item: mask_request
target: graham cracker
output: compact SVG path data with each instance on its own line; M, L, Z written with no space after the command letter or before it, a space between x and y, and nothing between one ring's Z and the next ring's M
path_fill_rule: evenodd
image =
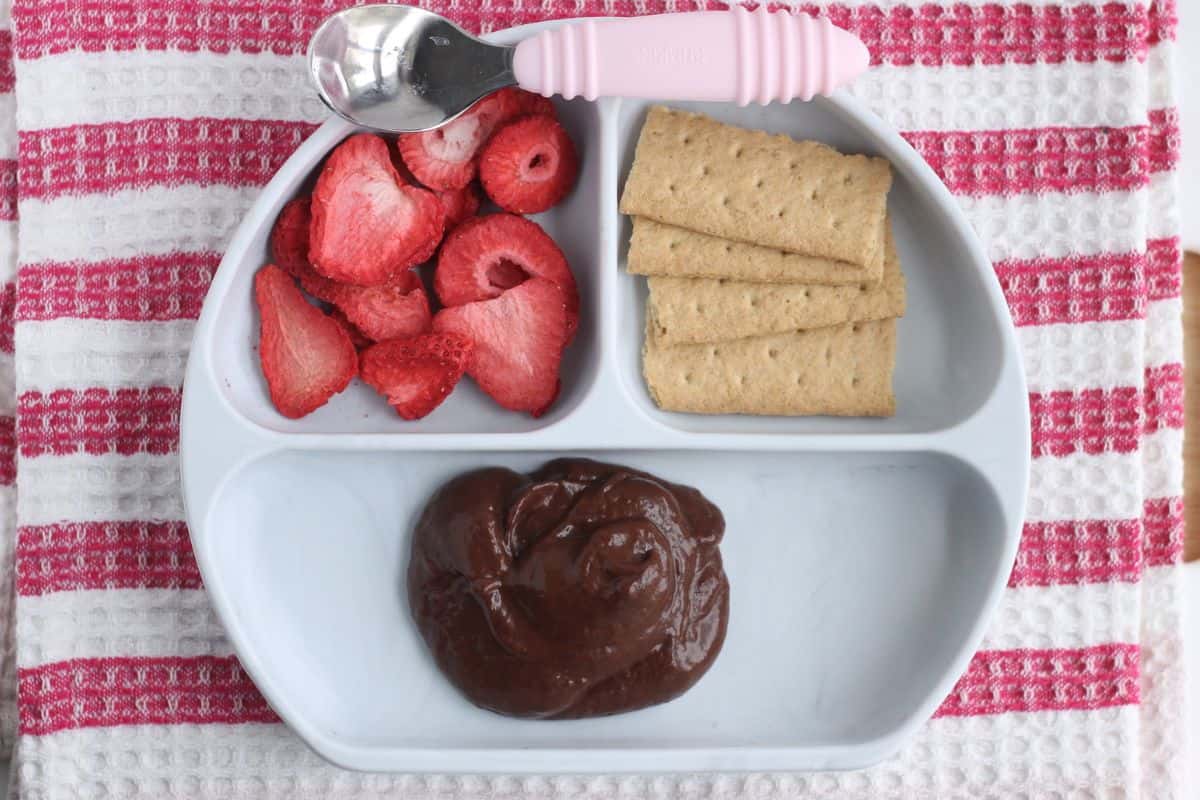
M650 110L638 140L634 161L621 198L620 211L714 236L867 266L881 257L882 235L875 234L884 224L886 197L892 181L889 162L880 158L842 154L823 144L725 125L705 116L655 106Z
M672 277L721 278L752 282L835 285L878 284L881 275L883 259L879 257L866 266L825 258L791 253L783 250L724 239L657 222L644 217L634 217L632 235L626 263L628 273L638 275ZM881 237L886 229L885 225L880 228Z
M643 374L654 403L664 410L703 414L891 416L895 411L892 377L895 359L895 320L889 319L717 343L664 346L648 333L643 354Z
M826 286L754 283L720 280L661 277L649 277L648 319L657 340L663 346L737 339L825 327L847 322L895 318L903 315L906 301L905 283L894 241L889 231L883 278L877 286Z

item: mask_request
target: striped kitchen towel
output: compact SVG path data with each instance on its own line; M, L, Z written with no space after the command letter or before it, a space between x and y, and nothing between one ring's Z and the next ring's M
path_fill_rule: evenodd
M861 0L808 8L859 34L873 51L873 68L852 91L904 134L955 193L988 249L1016 322L1028 377L1033 424L1033 479L1019 558L984 646L918 739L885 764L855 773L556 777L360 775L328 767L281 725L237 663L209 607L189 546L178 487L177 446L181 381L192 326L225 243L262 184L323 117L306 83L303 50L314 26L342 3L317 0L15 0L0 39L0 277L0 558L15 550L16 708L10 680L0 695L0 720L15 720L15 789L22 800L69 797L486 797L1182 798L1182 686L1176 577L1181 545L1182 395L1179 246L1172 174L1179 148L1170 69L1175 19L1171 0L1039 0L1033 2ZM655 13L696 8L684 0L433 0L424 4L477 31L563 16Z

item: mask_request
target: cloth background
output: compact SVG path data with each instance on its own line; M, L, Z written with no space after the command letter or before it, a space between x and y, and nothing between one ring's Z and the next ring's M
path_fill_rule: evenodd
M857 773L563 777L362 776L326 766L279 723L240 668L209 607L189 546L178 486L177 438L181 383L192 326L223 247L261 185L323 117L306 83L303 53L310 31L342 3L325 0L16 0L0 16L0 468L0 544L3 629L0 712L6 743L15 743L14 790L19 798L128 797L508 797L1181 798L1182 687L1177 588L1181 532L1182 373L1179 311L1180 253L1172 171L1180 148L1170 71L1175 21L1173 3L1084 0L1023 3L857 0L821 8L871 46L875 66L852 92L905 134L956 195L986 245L1016 321L1029 382L1034 462L1027 521L1010 585L981 650L934 718L904 751L879 767ZM435 0L423 4L479 32L552 17L689 11L696 4L666 0Z

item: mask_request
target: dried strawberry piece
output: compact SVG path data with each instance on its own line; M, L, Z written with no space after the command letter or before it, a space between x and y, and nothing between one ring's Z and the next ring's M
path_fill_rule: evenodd
M470 184L460 189L435 191L445 215L445 228L447 232L451 231L460 224L476 215L481 204L481 199L479 191L474 184Z
M554 106L548 99L519 89L506 88L481 99L454 120L433 130L398 136L397 143L403 162L419 182L434 190L458 189L467 185L476 175L479 153L497 127L519 116L529 114L554 115Z
M557 116L556 109L553 102L545 96L513 87L500 90L499 94L503 95L502 102L510 103L512 108L511 118L524 115L543 115L553 117Z
M327 161L319 177L312 197L309 257L315 269L327 278L356 285L371 286L385 283L401 270L421 262L422 253L432 251L441 235L442 211L436 197L428 190L404 184L391 163L386 143L379 136L359 133L337 146Z
M470 340L458 334L447 332L384 341L370 347L361 354L361 373L363 380L383 395L402 418L412 420L423 418L441 404L462 377L473 347Z
M433 130L400 135L397 140L399 151L404 162L418 181L432 189L439 190L457 189L465 186L475 177L478 153L496 126L505 120L510 112L496 94L483 98L454 120Z
M302 417L323 405L335 394L344 389L357 372L357 354L346 330L336 321L308 302L285 271L273 264L260 269L255 278L255 295L261 318L259 349L260 362L273 404L280 413L289 418Z
M436 205L436 225L430 236L418 250L413 254L411 267L422 264L430 260L436 252L447 229L445 220L446 216L444 208L434 192L428 191L435 199Z
M579 160L573 144L566 132L556 120L548 116L536 115L521 118L502 127L491 137L480 157L479 174L484 191L495 204L508 211L523 214L538 213L549 209L561 201L574 185L579 169Z
M563 350L567 341L567 315L564 294L559 285L541 278L531 278L495 298L441 310L434 317L433 330L440 333L455 332L471 340L475 344L465 371L502 407L539 416L554 402L559 390L559 368Z
M329 311L329 316L338 322L345 329L356 349L361 350L371 345L375 342L368 337L351 322L340 309L334 307Z
M578 323L580 301L574 277L562 251L536 222L510 214L493 214L465 221L447 236L439 256L434 278L435 291L444 306L455 306L492 298L532 277L547 279L560 287L564 295L568 320L568 338L572 338Z
M311 269L308 253L309 245L309 234L311 222L310 198L305 197L292 200L285 204L277 218L271 234L270 241L273 263L299 279L304 271Z
M392 281L376 287L362 287L345 284L335 285L328 298L364 336L375 341L415 335L430 330L431 312L427 294L419 277L413 270L404 270Z

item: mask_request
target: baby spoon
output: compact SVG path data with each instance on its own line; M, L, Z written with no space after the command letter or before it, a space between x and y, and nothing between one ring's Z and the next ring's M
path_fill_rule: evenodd
M355 124L384 131L408 132L432 129L453 119L486 94L512 84L543 95L593 100L601 96L766 103L829 94L867 69L870 54L859 39L822 18L765 9L682 13L619 19L589 19L567 22L510 46L488 43L472 36L436 13L401 5L369 5L347 9L331 16L316 31L309 45L309 66L322 100L336 113Z

